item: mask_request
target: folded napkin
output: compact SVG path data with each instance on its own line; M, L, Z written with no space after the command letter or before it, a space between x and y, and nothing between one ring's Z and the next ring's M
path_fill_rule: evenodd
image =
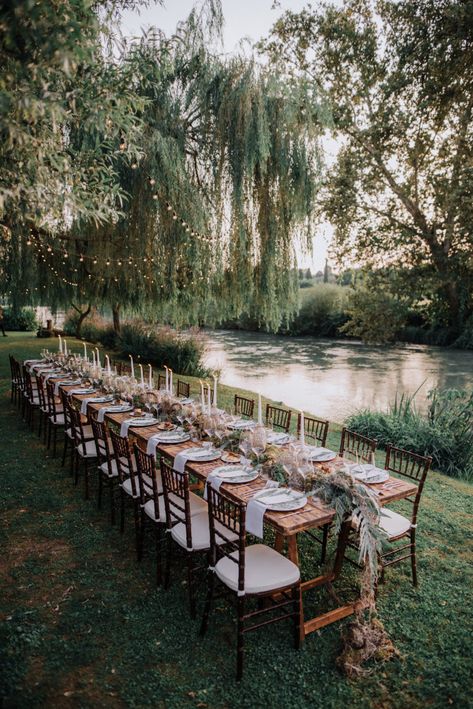
M154 425L158 422L157 419L152 418L150 419L143 419L138 417L134 419L129 419L122 422L120 430L120 436L125 438L128 434L128 431L130 427L137 424L142 425L144 421L147 421L150 426Z
M184 450L177 454L174 460L174 469L178 472L183 473L187 462L190 456L198 458L201 456L204 457L210 453L209 449L192 447Z
M37 364L45 361L42 359L27 359L29 360L24 360L24 364L25 366L33 364Z
M263 525L263 519L268 505L272 499L268 497L267 503L261 502L257 499L253 498L247 503L246 518L246 531L262 539L264 534ZM268 493L271 489L275 489L280 485L275 481L268 481L264 489L268 489ZM275 497L280 493L273 493Z
M81 409L81 414L86 414L87 412L87 405L92 402L97 403L106 403L114 400L109 397L105 396L101 396L103 397L93 397L87 398L82 400Z
M146 453L149 455L156 455L156 450L159 443L159 439L158 435L154 435L148 439Z
M240 476L243 474L243 470L240 469L232 471L215 471L209 474L207 480L207 484L217 491L219 490L221 485L227 481ZM204 491L204 499L207 500L207 486L206 484Z

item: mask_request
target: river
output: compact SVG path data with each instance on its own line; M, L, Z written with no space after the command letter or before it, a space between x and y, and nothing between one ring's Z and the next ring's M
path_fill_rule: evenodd
M250 331L207 331L208 342L207 365L221 370L222 383L261 392L265 396L333 421L341 422L350 413L361 408L385 410L398 394L412 394L421 387L416 396L417 407L424 408L428 391L432 388L473 388L473 352L418 345L407 345L392 347L372 346L352 341L311 338L293 338L251 332Z

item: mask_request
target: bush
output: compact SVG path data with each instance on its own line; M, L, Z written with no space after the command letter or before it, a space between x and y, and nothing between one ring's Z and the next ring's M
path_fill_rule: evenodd
M34 308L22 308L18 310L8 309L4 309L4 326L6 330L17 331L35 331L39 325L36 319L36 314Z
M384 449L389 443L423 455L432 456L434 467L450 476L469 480L473 479L473 392L435 389L429 392L429 407L425 414L418 411L414 403L414 397L402 397L396 400L387 412L374 412L363 410L354 414L347 419L346 424L350 429L378 440L378 445Z
M205 339L195 330L179 332L169 327L163 326L150 326L138 321L123 324L118 344L118 348L123 355L139 355L142 360L161 367L165 364L180 374L187 374L193 376L206 376L208 372L203 365L203 359L205 351Z
M332 284L320 284L313 287L310 293L304 294L301 307L298 314L290 325L288 331L292 335L310 335L326 337L337 336L339 328L346 322L347 317L344 311L347 298L347 288Z
M82 324L80 337L85 340L96 343L101 343L105 348L114 349L117 345L117 336L111 323L101 316L94 312L85 318ZM66 335L75 336L79 316L76 310L70 310L66 315L63 330Z
M398 333L406 323L407 309L401 302L386 290L363 287L351 291L347 307L348 321L341 327L341 331L351 336L359 338L369 344L384 344L394 342L397 338Z

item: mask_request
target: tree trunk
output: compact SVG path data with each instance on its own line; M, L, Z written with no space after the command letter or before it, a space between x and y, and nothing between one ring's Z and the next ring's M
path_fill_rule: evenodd
M114 330L117 335L120 334L121 327L120 318L120 311L121 305L119 304L115 304L112 308L113 320L113 324Z
M76 338L80 339L81 335L81 330L83 322L90 313L92 307L90 303L89 303L85 311L80 310L80 309L72 303L72 307L78 312L79 316L76 327L75 334Z

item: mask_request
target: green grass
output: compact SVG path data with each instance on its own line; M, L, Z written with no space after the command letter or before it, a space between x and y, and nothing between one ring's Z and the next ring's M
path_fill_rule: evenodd
M83 499L81 486L74 488L69 477L26 426L9 402L8 351L22 358L36 355L45 343L27 334L10 333L8 338L0 338L1 505L0 692L5 707L207 707L338 708L343 706L363 708L471 706L471 619L473 495L471 485L432 472L426 485L419 521L419 565L421 585L417 591L411 587L408 565L391 569L379 595L379 613L401 656L378 668L363 681L349 681L336 670L334 662L340 648L340 623L309 637L300 652L292 650L290 629L283 624L247 636L246 675L240 686L234 680L234 613L223 603L217 607L206 639L198 638L198 622L189 620L184 575L175 569L170 591L155 590L153 545L149 543L142 564L135 563L131 515L123 536L109 525L106 509L97 511L94 495L88 503ZM302 540L303 571L315 570L320 548ZM225 387L221 403L231 402L233 390ZM313 603L328 604L327 597L315 593ZM354 575L348 566L344 572L347 585ZM330 445L338 444L337 429L331 434Z

